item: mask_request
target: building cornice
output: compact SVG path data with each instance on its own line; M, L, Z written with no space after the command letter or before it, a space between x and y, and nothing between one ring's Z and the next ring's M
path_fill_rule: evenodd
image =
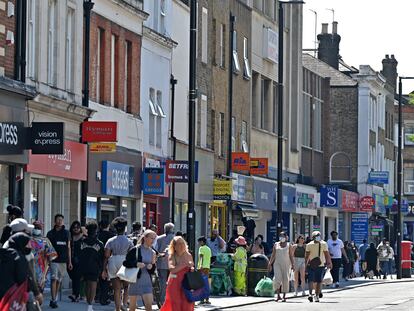
M165 47L170 49L174 48L179 44L167 36L166 36L146 26L143 26L143 36Z

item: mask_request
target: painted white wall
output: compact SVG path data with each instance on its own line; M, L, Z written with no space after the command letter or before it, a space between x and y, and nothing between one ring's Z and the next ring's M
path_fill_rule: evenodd
M149 14L148 19L144 22L144 26L152 29L168 37L172 36L171 32L172 22L172 16L173 0L163 0L165 4L165 32L162 32L160 28L160 14L161 0L144 0L144 11ZM157 15L155 18L155 13Z
M140 94L141 100L140 114L144 124L144 151L147 153L167 158L168 154L169 131L170 125L170 86L171 64L171 49L161 45L144 36L143 39L141 54L141 90ZM162 91L162 107L167 117L162 119L162 126L161 137L162 141L161 148L149 144L149 89L152 88L156 91Z
M188 111L189 73L189 36L190 12L188 7L183 4L178 0L173 0L172 21L172 37L178 44L173 52L172 69L172 73L178 81L176 86L175 105L175 113L174 117L175 123L174 129L176 138L181 141L188 142Z

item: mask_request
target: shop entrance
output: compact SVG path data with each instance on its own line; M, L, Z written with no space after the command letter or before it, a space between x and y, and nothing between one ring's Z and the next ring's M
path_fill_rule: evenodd
M213 204L215 205L210 205L210 213L209 218L210 220L208 234L210 235L212 230L214 229L218 229L221 237L227 238L227 206L223 204Z

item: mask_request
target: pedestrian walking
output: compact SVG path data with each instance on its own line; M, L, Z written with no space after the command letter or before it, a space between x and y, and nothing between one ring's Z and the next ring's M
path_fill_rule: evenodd
M391 254L391 248L387 242L388 242L387 238L384 237L382 241L378 246L377 248L378 256L379 263L381 272L383 276L383 279L387 279L389 264L389 258Z
M236 251L233 255L234 265L234 292L238 295L245 296L247 292L247 287L246 285L247 281L246 277L247 263L247 249L246 251L247 244L246 240L243 236L239 236L235 241L237 245Z
M128 292L129 298L129 311L136 311L137 299L139 295L141 297L146 311L152 311L153 295L153 291L151 274L155 271L156 253L152 248L153 242L157 237L156 233L151 230L146 230L143 234L137 245L129 251L123 264L127 268L133 268L137 267L140 269L138 273L136 282L131 284L130 284Z
M321 239L321 235L319 231L313 231L312 236L313 240L309 243L306 246L305 262L308 270L309 292L308 300L311 302L319 302L319 299L322 298L321 287L322 282L325 271L325 264L328 269L332 269L332 264L331 257L328 250L328 246L326 242ZM313 296L313 290L315 290L315 296Z
M170 272L166 292L166 298L164 303L160 310L161 311L194 311L194 303L188 301L184 293L182 285L183 280L186 273L194 269L194 264L192 256L188 250L188 246L183 237L177 236L173 238L170 244L169 251L169 268Z
M367 270L367 261L365 255L366 251L369 247L369 244L368 244L366 239L364 239L362 243L363 244L360 244L358 248L359 252L361 268L361 274L362 276L366 276Z
M10 232L12 235L16 233L21 232L25 233L30 236L31 235L34 228L34 226L30 224L23 218L15 218L10 224ZM9 241L6 241L3 245L2 247L4 248L8 248L10 246L8 245ZM32 258L28 258L28 260L34 259Z
M48 232L46 237L49 239L57 253L57 258L52 262L50 266L51 272L51 300L49 306L52 308L58 308L57 299L57 294L59 290L67 269L72 270L71 248L69 243L70 239L69 231L65 229L64 222L64 216L61 214L56 214L54 218L54 225L53 229Z
M116 217L112 222L112 226L117 231L117 235L109 239L105 245L104 262L102 276L103 279L110 278L114 292L115 307L117 311L121 310L125 311L128 299L127 293L128 283L120 280L117 276L117 274L123 263L129 250L134 247L132 242L125 234L127 222L123 217ZM121 297L122 289L124 289L124 294L122 298L123 304L122 306Z
M288 240L288 235L284 232L280 232L279 237L279 241L274 244L272 254L268 265L268 269L270 272L273 264L274 275L273 282L274 289L277 293L277 301L281 301L286 302L286 293L289 292L289 281L290 271L294 269L294 262L292 248ZM283 293L283 298L281 297L281 293Z
M110 282L108 279L103 279L101 274L100 273L98 284L97 293L98 298L99 296L99 301L101 305L106 305L110 304L109 296ZM101 220L99 223L99 227L98 238L103 244L105 246L108 240L114 236L114 233L109 230L109 222L106 220Z
M96 291L98 279L102 271L103 266L104 252L104 246L102 242L98 240L97 235L98 224L94 221L91 221L86 224L87 236L82 238L80 246L79 262L83 279L86 283L86 298L88 306L88 311L92 311L93 309L92 304L95 298Z
M142 232L141 233L142 226L140 222L136 221L132 224L132 229L131 233L128 237L129 239L133 241L134 246L137 245L137 244L140 239Z
M207 239L207 246L211 249L212 253L212 262L214 263L218 254L225 251L226 247L226 243L223 238L219 235L219 233L217 229L213 229L210 238Z
M262 235L258 235L255 239L253 244L252 245L250 249L250 251L252 255L256 254L260 254L265 255L265 249L263 243L263 237Z
M0 246L3 246L8 240L12 234L12 232L10 224L14 219L23 217L23 212L21 208L17 206L9 205L7 206L8 218L8 225L6 225L3 229L3 231L0 240Z
M71 258L72 264L72 269L68 270L68 274L72 281L72 293L68 298L73 302L79 302L80 297L81 285L82 274L80 258L81 249L81 245L84 235L82 231L81 224L79 221L73 221L69 229L70 237Z
M356 255L353 249L351 242L345 240L344 244L344 248L346 255L343 259L344 263L344 267L342 276L345 281L348 281L350 277L352 279L354 266L356 259Z
M344 263L348 263L349 261L346 253L344 248L344 244L341 239L338 238L338 232L334 231L332 231L330 235L331 235L331 240L330 238L327 242L329 252L332 262L332 268L331 272L333 280L332 288L333 287L338 288L339 286L339 273L342 262L342 258L344 255Z
M36 278L37 283L41 292L43 292L47 281L47 277L50 265L53 260L57 258L58 254L51 243L48 238L42 236L43 224L41 221L37 221L33 222L34 228L32 232L32 237L30 243L34 260L34 270Z
M197 269L204 275L208 278L209 276L211 261L211 249L206 245L207 241L207 239L203 236L202 236L198 238L198 242L200 246L198 252L198 258ZM211 304L208 297L207 298L201 301L200 304Z
M393 278L392 275L394 271L394 251L392 247L391 248L390 244L388 240L387 243L388 247L389 245L390 251L388 258L388 272L390 276L391 280Z
M227 253L234 253L237 247L235 241L238 237L239 236L237 228L232 230L232 235L227 243Z
M168 248L171 242L174 237L174 229L175 227L173 223L166 223L164 226L164 234L158 237L156 241L156 248L157 252L161 255L157 261L157 268L159 277L160 287L160 297L161 303L164 303L165 299L167 283L169 271L168 266Z
M305 275L306 271L305 258L306 249L305 240L303 236L299 235L295 243L292 247L292 251L294 260L294 282L295 296L299 295L298 294L299 280L301 285L302 291L302 296L306 296L305 289Z
M379 273L377 269L378 263L378 253L374 243L370 243L370 247L365 251L365 258L367 265L366 271L365 278L369 277L369 279L372 279L374 275L377 277L379 276Z

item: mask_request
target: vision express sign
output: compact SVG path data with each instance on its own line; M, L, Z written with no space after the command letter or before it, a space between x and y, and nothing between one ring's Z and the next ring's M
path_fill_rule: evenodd
M63 154L64 140L64 122L33 122L32 127L28 128L24 127L24 123L16 122L0 122L0 154L7 155L18 154L22 154L25 149L31 149L33 154Z

